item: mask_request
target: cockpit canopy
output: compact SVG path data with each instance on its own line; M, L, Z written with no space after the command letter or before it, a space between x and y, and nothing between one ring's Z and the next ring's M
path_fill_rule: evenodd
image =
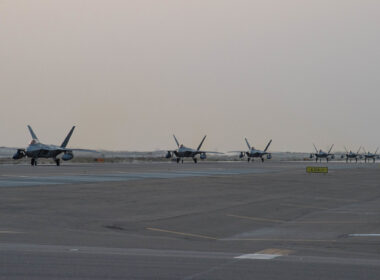
M38 143L37 142L34 138L30 143L30 145L34 145Z

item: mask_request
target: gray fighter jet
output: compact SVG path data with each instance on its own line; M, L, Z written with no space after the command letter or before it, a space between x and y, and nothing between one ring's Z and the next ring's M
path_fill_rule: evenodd
M326 158L327 163L329 160L329 156L332 160L333 159L335 158L334 154L331 153L332 149L334 145L333 143L332 145L327 153L320 149L319 152L317 148L313 143L313 145L315 149L316 153L310 155L311 160L314 156L316 159L316 161L317 163L319 158L320 162L322 161L322 158Z
M368 150L368 153L366 152L364 148L363 149L365 154L364 155L365 162L367 162L368 159L368 162L371 158L375 164L375 160L380 158L379 154L378 156L377 153L379 149L378 147L375 152L376 153L370 153Z
M197 163L197 159L196 157L199 153L201 159L203 160L207 158L206 153L210 153L221 154L217 152L208 151L204 151L200 150L201 147L206 137L206 134L203 138L196 150L185 146L182 144L180 145L174 134L173 136L175 141L177 145L178 149L174 150L169 150L166 155L165 157L168 159L172 158L174 155L176 158L176 162L178 163L181 161L183 164L183 159L189 157L193 159L194 163Z
M361 160L362 156L359 153L362 147L359 147L358 151L356 153L351 151L350 149L349 153L345 146L344 146L346 153L346 162L348 162L348 160L352 161L352 159L355 159L356 163L358 160L359 157ZM342 155L341 158L344 158L344 155Z
M61 145L62 146L48 145L40 143L36 135L28 124L28 128L32 137L32 140L29 146L25 149L18 149L16 153L14 154L13 159L17 160L25 157L31 158L31 165L36 167L38 158L53 158L57 166L61 165L60 164L60 159L56 157L63 152L62 160L66 161L71 160L74 156L72 150L66 148L67 145L76 126L73 126L72 128Z
M269 141L266 147L263 151L255 149L252 145L252 148L248 141L246 137L245 140L249 150L247 151L230 151L232 152L236 152L240 153L239 158L243 158L246 154L249 163L251 160L254 161L254 158L260 158L263 163L264 161L264 157L266 154L267 159L271 159L272 157L271 153L267 152L268 149L272 141L272 140Z

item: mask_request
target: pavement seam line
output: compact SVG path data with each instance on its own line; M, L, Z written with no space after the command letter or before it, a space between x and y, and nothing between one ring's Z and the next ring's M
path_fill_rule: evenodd
M240 238L242 239L236 238L230 238L228 239L221 239L224 241L261 241L280 242L303 242L307 243L316 242L336 242L338 241L334 239L330 240L324 240L314 239L316 240L310 239L289 239L263 238Z
M161 232L168 233L185 236L195 237L205 239L215 240L219 240L219 238L204 235L188 233L175 231L168 230L157 228L153 228L147 227L146 230Z
M260 218L256 217L244 216L229 214L227 214L227 216L232 217L243 219L254 220L252 221L263 222L281 223L294 224L369 224L378 223L376 222L354 221L288 221L273 219Z
M288 203L282 203L279 205L290 207L300 208L311 209L326 210L330 210L330 208L321 207L311 206L303 205Z
M247 219L261 222L265 222L280 223L284 223L287 221L272 219L260 218L245 216L236 215L232 214L227 214L227 216L232 217L244 219Z

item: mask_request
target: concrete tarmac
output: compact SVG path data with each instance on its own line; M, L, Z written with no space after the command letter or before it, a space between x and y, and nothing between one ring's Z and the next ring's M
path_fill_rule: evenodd
M36 167L25 165L0 165L0 279L377 279L380 274L380 164L348 164L341 162L324 163L284 162L218 162L184 163L88 164L41 165ZM305 166L329 166L329 174L306 174Z

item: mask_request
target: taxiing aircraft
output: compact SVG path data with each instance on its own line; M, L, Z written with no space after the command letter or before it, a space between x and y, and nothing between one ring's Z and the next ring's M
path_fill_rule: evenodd
M196 150L185 146L182 144L180 145L175 135L173 135L175 141L177 145L178 149L174 150L169 150L166 155L165 157L169 159L175 156L178 164L181 161L183 164L183 159L187 157L191 157L193 159L194 163L197 163L197 159L196 157L199 153L201 159L203 160L207 158L206 153L210 153L221 154L217 152L205 151L200 150L201 147L206 137L206 134L203 138Z
M362 147L360 146L357 152L356 153L351 151L350 149L349 153L345 146L344 146L346 153L346 162L348 162L348 160L352 161L352 159L355 159L356 163L358 160L358 158L362 158L362 157L359 153ZM342 155L341 158L344 158L344 155Z
M249 150L247 151L230 151L232 152L236 152L240 153L239 158L243 158L246 154L249 163L251 160L254 161L254 158L260 158L263 163L264 161L264 157L266 154L267 159L271 159L272 157L271 153L267 152L268 149L272 141L272 140L269 141L266 147L263 151L255 149L253 146L251 147L246 137L245 140Z
M329 160L329 156L332 160L333 159L335 158L334 154L331 153L332 149L334 145L333 143L332 145L327 153L320 149L319 152L317 148L313 143L313 145L315 149L316 153L310 155L311 160L314 156L316 159L316 161L317 163L319 158L320 162L322 161L322 158L326 158L327 163Z
M371 158L375 164L375 160L380 158L379 154L378 156L377 153L379 149L378 147L375 152L376 153L370 153L368 150L368 153L366 152L364 148L363 149L365 154L364 155L365 162L367 162L368 159L368 162Z
M56 157L63 152L62 160L66 161L71 160L74 156L72 150L66 148L67 145L75 128L74 125L60 146L42 144L37 137L32 128L28 125L29 131L32 137L32 140L29 146L25 149L18 149L16 153L14 154L13 159L17 160L22 158L27 157L31 158L31 165L36 167L38 158L53 158L57 166L61 165L60 164L60 159Z

